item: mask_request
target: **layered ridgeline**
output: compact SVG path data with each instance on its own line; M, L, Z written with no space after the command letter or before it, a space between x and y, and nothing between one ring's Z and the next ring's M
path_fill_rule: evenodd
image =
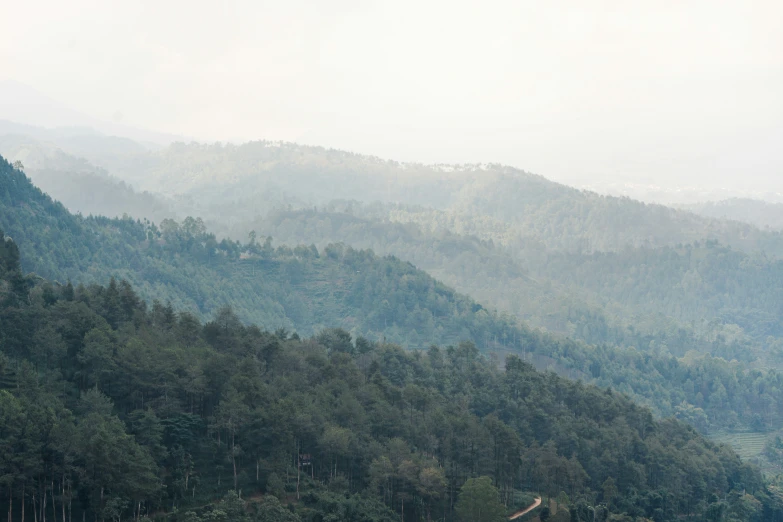
M3 160L0 164L0 226L22 246L24 269L61 282L106 282L111 275L131 281L145 299L169 302L202 318L209 317L224 305L231 304L242 319L275 328L284 328L308 335L332 324L377 339L383 338L410 347L424 347L433 343L452 344L471 338L488 349L513 350L535 334L516 327L510 319L485 311L479 304L443 285L409 264L390 257L380 258L371 253L335 244L321 250L306 246L273 248L269 242L252 239L244 244L224 239L220 241L207 232L202 221L190 218L179 224L168 219L159 226L149 222L73 215L30 183L26 175Z
M287 244L313 243L322 248L333 242L342 242L412 262L462 291L534 325L588 341L663 350L682 357L689 349L776 367L780 332L780 265L774 258L783 251L780 235L741 223L708 219L683 211L580 191L513 169L497 166L430 167L404 164L320 148L260 142L240 146L181 144L158 150L118 143L108 137L57 138L57 146L14 134L0 139L0 148L25 161L34 180L73 210L112 215L128 214L160 221L163 217L197 215L204 217L210 229L236 239L255 231L262 237L271 235ZM174 195L167 199L133 191L62 150L86 156L134 182ZM405 201L406 205L331 204L342 215L348 207L352 216L310 212L313 203L321 205L335 197L352 197L358 200ZM281 205L310 208L296 215L266 212ZM74 174L79 164L91 174Z
M663 416L677 415L704 431L728 427L776 427L783 412L783 383L775 372L762 372L706 355L679 360L665 351L648 353L602 343L594 346L533 331L508 317L487 310L474 301L451 290L409 264L337 245L319 250L307 246L273 248L269 243L218 241L194 218L181 223L166 222L160 227L127 219L86 218L72 215L30 184L24 174L3 163L0 172L0 225L22 245L24 269L64 283L69 278L75 283L106 282L113 276L130 280L143 300L170 302L178 309L189 311L204 320L229 303L241 320L309 335L329 326L338 326L373 340L385 339L409 348L426 347L431 344L456 345L463 340L472 340L483 353L519 353L540 368L548 367L566 375L625 392Z
M338 241L408 260L458 289L533 325L593 342L609 342L646 350L653 346L680 356L692 349L770 366L778 362L769 356L769 336L777 338L781 332L778 264L773 258L783 251L780 235L735 222L706 219L687 212L572 189L520 171L500 166L430 167L404 164L319 148L261 142L241 146L178 144L159 150L125 147L112 154L114 143L75 146L61 138L57 143L65 149L84 155L136 183L174 195L168 199L133 192L106 177L82 179L71 172L80 161L57 148L37 155L30 152L45 145L15 135L4 137L15 157L34 162L27 168L34 180L73 210L150 218L159 223L161 217L195 215L203 217L211 230L238 239L255 230L261 237L271 235L285 243L326 245ZM311 208L337 197L351 197L361 201L404 201L406 205L330 205L334 208L351 208L353 215L266 215L270 209L284 205ZM389 222L416 225L402 230L387 226ZM485 242L476 248L474 237Z
M96 166L81 157L65 152L58 144L70 150L83 151L98 149L108 157L119 157L146 149L132 141L129 146L124 147L130 140L97 136L93 134L37 132L40 137L49 137L52 141L37 139L27 135L14 133L2 134L12 130L23 131L27 128L17 125L9 126L0 120L0 155L23 164L26 172L33 182L66 206L71 212L121 218L124 214L149 219L157 222L176 216L170 201L146 192L138 192L118 178L112 176L104 169Z
M171 210L181 217L195 214L215 225L248 221L283 203L301 207L323 205L336 199L416 205L450 212L461 218L462 231L482 235L489 231L502 232L503 237L536 239L550 248L571 251L621 250L629 246L655 247L711 239L742 250L783 254L783 241L778 234L759 230L752 225L702 217L686 211L578 190L517 169L496 165L431 166L401 163L337 150L275 142L252 142L241 145L181 143L155 149L124 140L95 134L43 141L41 131L13 127L4 131L0 125L0 151L13 160L30 158L28 149L38 146L49 150L44 159L30 165L30 175L35 178L39 170L57 171L68 177L69 171L52 151L74 157L70 161L87 161L138 189L175 198ZM42 188L60 200L60 195L42 184Z
M387 206L342 203L325 210L279 211L234 229L237 234L252 230L285 243L313 242L320 246L336 240L385 254L394 253L468 294L535 325L594 343L608 343L667 352L680 356L692 350L747 361L761 360L768 364L778 364L779 345L769 340L783 335L779 312L783 304L780 288L783 283L783 263L759 254L747 254L710 242L673 247L625 249L621 252L571 253L548 249L536 242L522 242L514 249L472 236L458 234L447 228L429 229L424 212L404 214Z
M73 287L21 275L17 245L0 235L0 478L0 497L10 519L121 520L151 515L185 521L315 521L476 520L474 513L493 514L479 519L500 522L535 492L558 500L557 520L783 520L782 504L774 488L766 488L757 469L743 463L730 448L713 444L677 420L655 421L652 414L619 394L539 372L516 356L508 356L503 372L470 344L412 352L331 329L309 339L245 325L227 308L203 325L194 315L157 304L149 308L127 282Z
M767 228L775 230L783 230L783 205L780 201L780 195L774 194L775 202L770 202L756 199L742 198L736 198L712 202L707 202L684 205L679 206L684 209L703 216L720 219L727 219L752 224L763 229Z

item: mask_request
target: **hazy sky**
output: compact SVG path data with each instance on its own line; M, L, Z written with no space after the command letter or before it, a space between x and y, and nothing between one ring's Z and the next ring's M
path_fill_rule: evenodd
M783 1L504 1L500 2L352 1L150 1L26 1L5 4L0 22L0 75L27 84L64 104L98 118L210 140L281 139L336 147L398 159L431 162L504 162L565 181L615 178L685 182L760 183L783 187Z

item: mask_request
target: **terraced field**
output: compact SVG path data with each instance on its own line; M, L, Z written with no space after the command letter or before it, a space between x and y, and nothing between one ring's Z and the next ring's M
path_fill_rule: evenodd
M714 441L728 444L744 459L752 459L760 456L768 439L774 435L774 433L754 432L746 432L744 433L724 433L715 435L711 437Z

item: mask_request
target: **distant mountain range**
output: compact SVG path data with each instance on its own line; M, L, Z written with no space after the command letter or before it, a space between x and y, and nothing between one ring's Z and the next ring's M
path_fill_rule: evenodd
M34 127L42 127L47 129L60 128L57 132L93 133L99 132L106 135L126 138L144 143L166 145L174 141L183 140L182 136L141 129L116 122L105 121L85 114L49 97L28 85L9 79L0 80L0 120L16 122L22 122L29 130Z
M772 374L749 373L752 366L777 364L783 355L778 336L779 264L707 242L686 247L632 248L615 252L571 253L531 241L528 250L397 219L413 210L397 205L345 203L342 211L288 211L269 215L260 225L274 227L291 247L264 237L263 227L241 242L215 237L200 219L164 220L158 224L147 221L74 216L35 187L28 178L4 162L0 182L0 228L20 244L24 269L61 282L104 283L112 276L129 280L147 302L157 299L207 319L228 303L242 320L309 335L334 325L356 334L421 349L432 343L448 345L470 338L485 353L520 353L538 366L620 390L663 415L677 415L705 431L728 427L775 426L783 414L783 389ZM404 260L413 259L461 287L482 295L483 305L447 287ZM307 246L302 240L322 243L330 238L351 242L358 247L370 246L385 254L397 252L402 260L338 243ZM578 339L574 341L544 333L519 322L520 317ZM518 316L509 315L508 303L518 305ZM544 189L559 187L534 176ZM421 208L419 219L438 211ZM580 198L583 193L562 189Z

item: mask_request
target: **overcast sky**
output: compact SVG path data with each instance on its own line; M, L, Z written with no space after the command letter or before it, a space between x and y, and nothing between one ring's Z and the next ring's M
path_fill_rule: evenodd
M331 146L402 160L430 162L504 162L561 180L578 181L610 178L668 182L755 183L783 189L783 1L540 1L465 2L387 1L150 1L24 1L5 4L0 22L0 76L27 84L61 103L97 118L209 140L279 139Z

